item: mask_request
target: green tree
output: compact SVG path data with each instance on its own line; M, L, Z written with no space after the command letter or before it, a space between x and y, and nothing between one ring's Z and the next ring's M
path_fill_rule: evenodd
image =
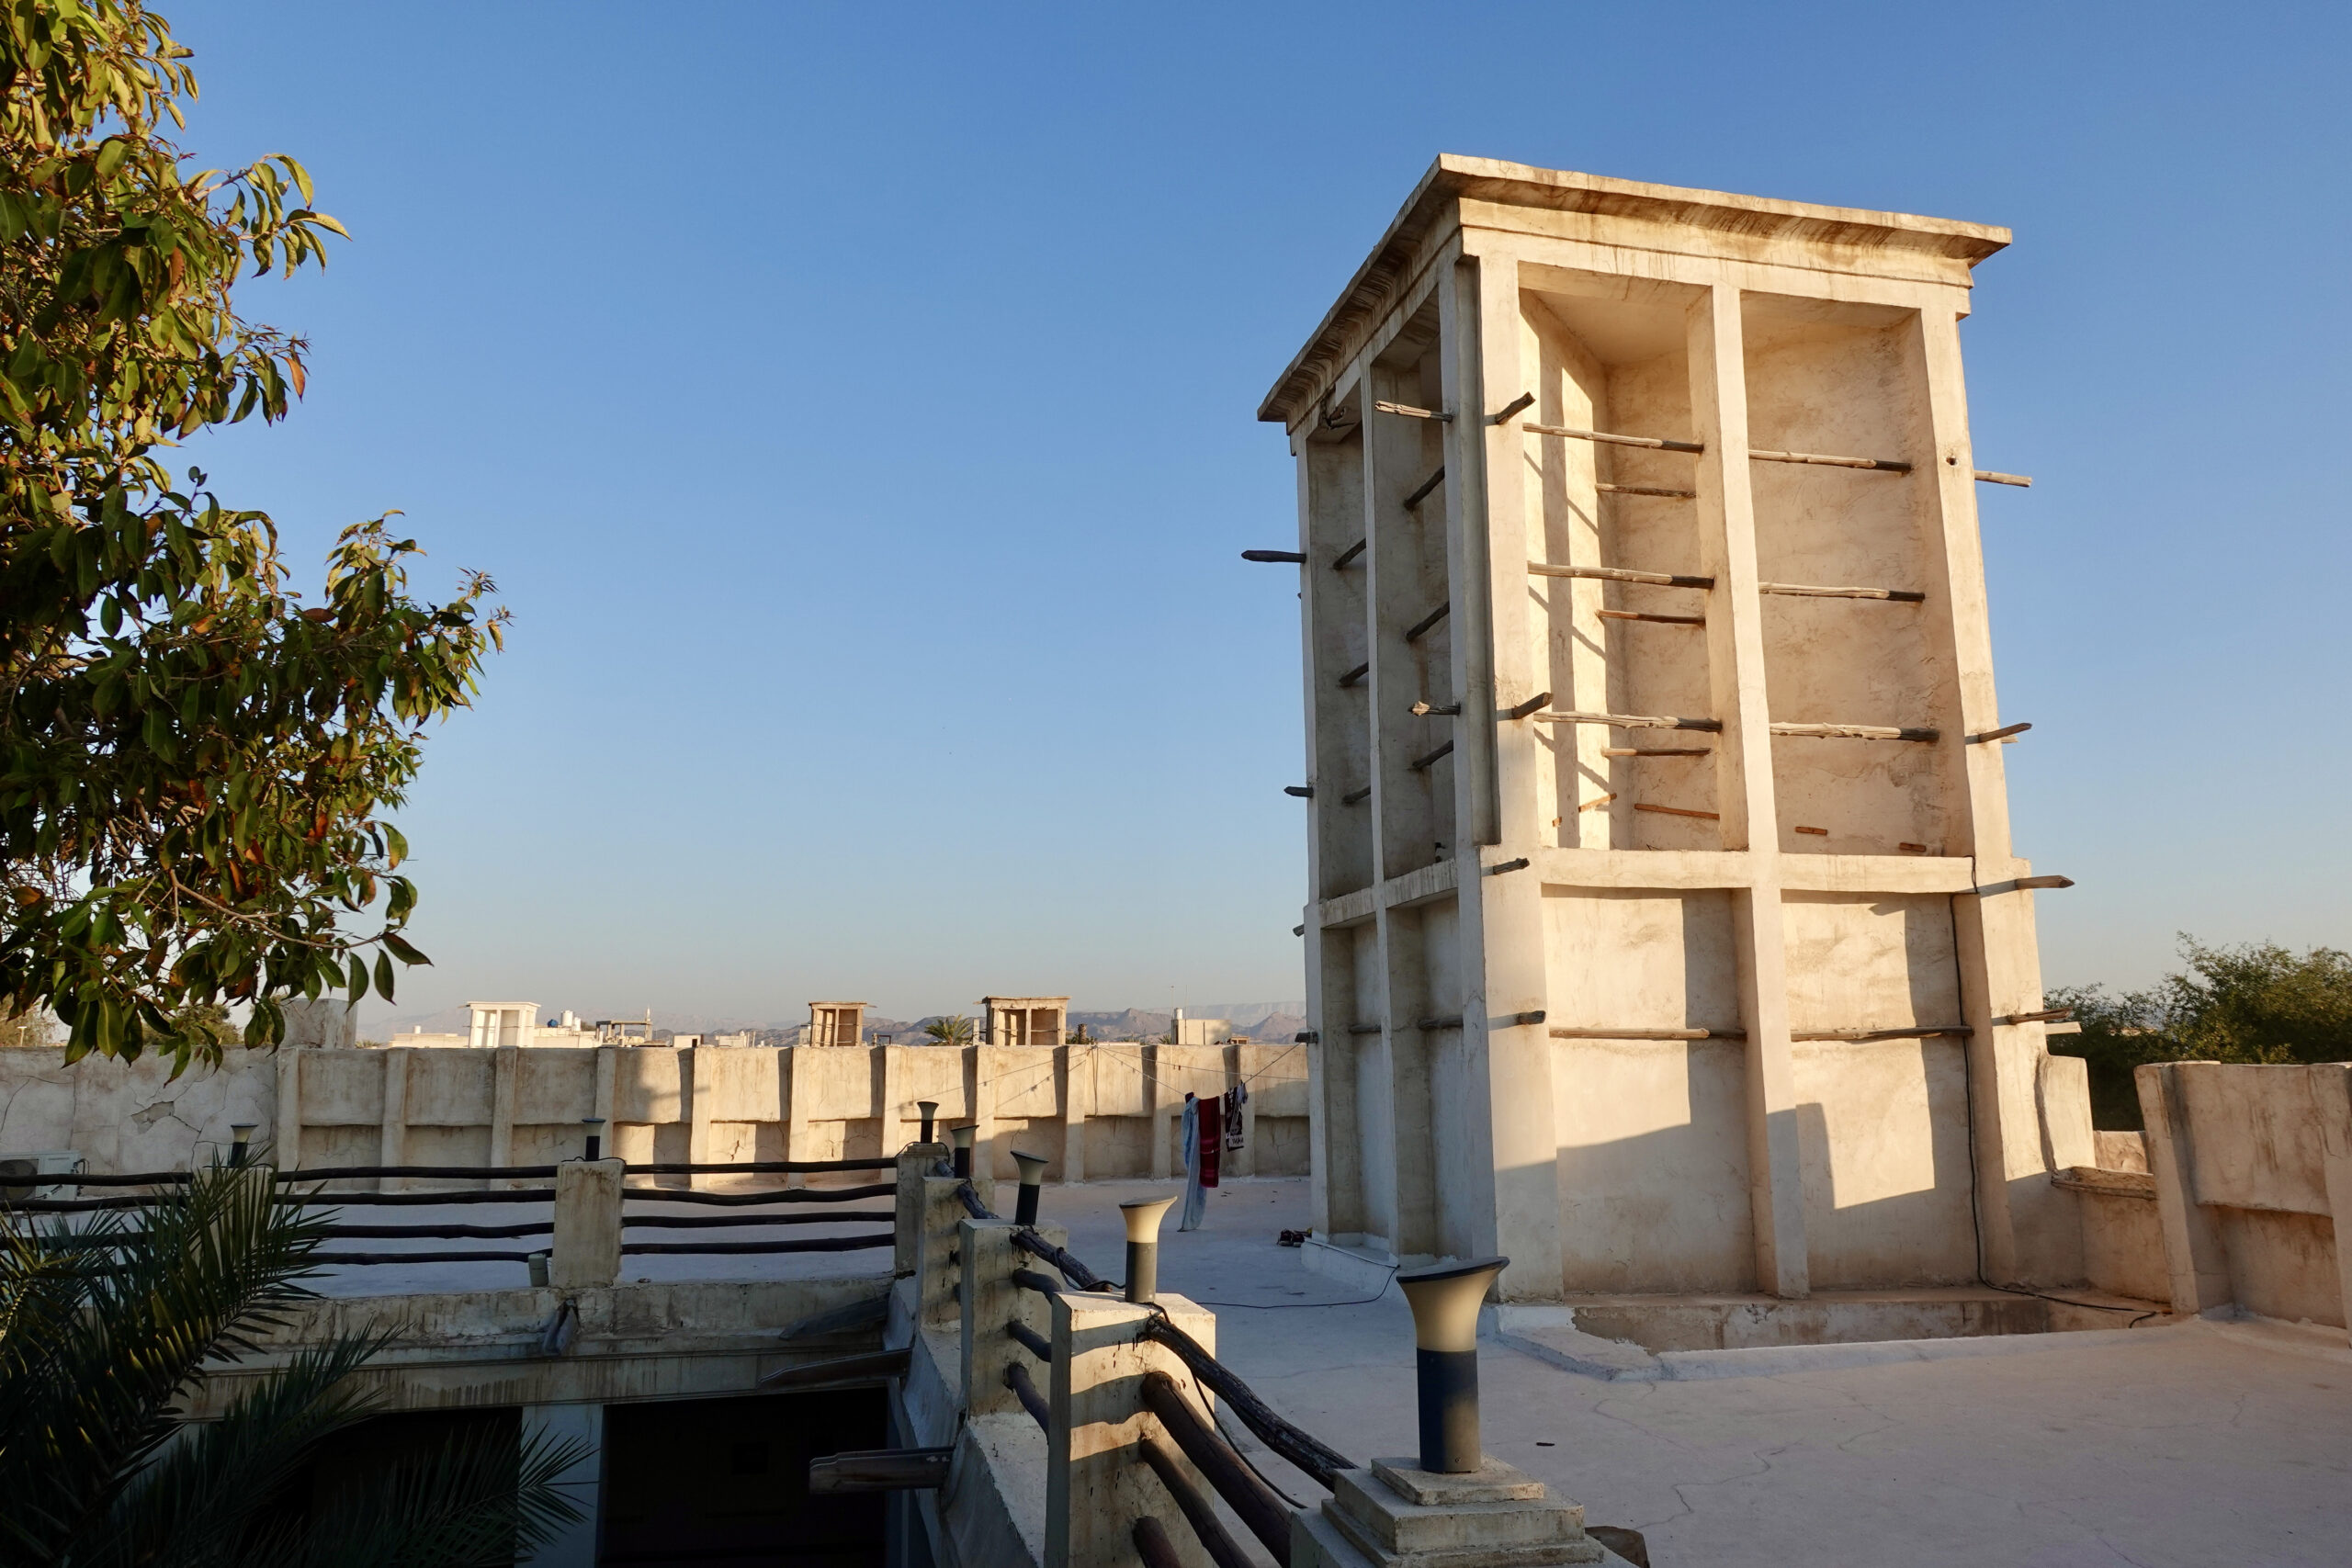
M969 1017L950 1015L933 1020L922 1026L922 1034L932 1044L959 1046L971 1043L974 1038L974 1022Z
M2112 995L2098 985L2052 990L2050 1005L2071 1007L2082 1032L2051 1039L2052 1052L2083 1056L2088 1064L2095 1124L2130 1130L2143 1124L2132 1071L2143 1063L2183 1060L2270 1064L2352 1061L2352 953L2318 946L2300 954L2271 942L2208 948L2183 932L2179 939L2184 969L2168 974L2150 988Z
M145 1209L137 1224L105 1214L78 1233L0 1213L0 1561L98 1568L491 1568L580 1514L552 1483L582 1456L576 1448L458 1438L419 1464L396 1468L335 1497L308 1520L286 1517L272 1506L322 1439L376 1412L379 1400L350 1379L386 1340L347 1334L300 1351L180 1440L176 1406L205 1376L242 1359L311 1292L300 1284L324 1224L275 1200L267 1172L211 1169Z
M9 0L0 17L0 1011L51 1008L68 1028L68 1051L219 1059L220 1043L175 1031L172 1015L190 1004L249 1002L248 1043L281 1038L283 998L393 990L393 964L428 962L401 936L416 891L398 871L406 845L381 812L401 802L425 723L466 704L503 623L483 603L494 585L474 574L446 604L411 599L405 566L418 547L378 520L347 528L328 558L323 598L310 606L289 587L269 517L226 504L194 468L180 483L165 462L172 446L210 425L283 418L305 382L304 341L239 315L232 292L241 275L288 274L322 260L335 220L311 209L311 183L295 160L275 154L242 170L194 172L164 132L197 92L187 50L139 0Z

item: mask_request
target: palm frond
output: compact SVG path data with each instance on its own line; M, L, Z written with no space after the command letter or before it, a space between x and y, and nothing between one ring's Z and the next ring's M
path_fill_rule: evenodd
M237 1561L238 1568L503 1568L552 1537L560 1527L583 1519L585 1512L560 1490L556 1479L588 1455L586 1445L539 1438L518 1445L504 1431L479 1429L453 1435L429 1456L388 1469L348 1488L305 1527L254 1542Z
M100 1539L83 1550L93 1564L232 1564L243 1561L243 1544L253 1532L254 1517L301 1469L321 1439L375 1413L381 1404L374 1391L350 1382L350 1375L390 1342L390 1332L369 1336L347 1335L300 1351L233 1401L220 1420L196 1427L157 1457L129 1488Z
M74 1540L107 1533L107 1518L129 1482L175 1428L174 1404L208 1364L241 1359L309 1292L298 1281L322 1236L320 1224L275 1202L270 1171L218 1168L195 1173L183 1190L160 1196L142 1210L139 1224L111 1214L74 1233L61 1224L22 1224L0 1214L0 1517L20 1543L70 1555Z

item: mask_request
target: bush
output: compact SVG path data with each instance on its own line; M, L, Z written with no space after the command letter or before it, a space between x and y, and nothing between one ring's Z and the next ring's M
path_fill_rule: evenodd
M2052 1052L2080 1056L2088 1063L2094 1124L2108 1129L2139 1129L2143 1123L2132 1072L2143 1063L2189 1060L2260 1064L2317 1063L2352 1060L2352 953L2319 946L2299 954L2273 942L2208 948L2185 933L2178 939L2186 971L2170 973L2150 988L2111 996L2098 984L2050 991L2050 1005L2072 1007L2082 1033L2052 1039Z

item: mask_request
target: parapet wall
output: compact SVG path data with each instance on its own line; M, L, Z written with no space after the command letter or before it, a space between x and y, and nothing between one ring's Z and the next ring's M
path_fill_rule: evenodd
M585 1117L604 1117L607 1150L631 1161L717 1161L846 1158L890 1154L917 1136L921 1100L937 1101L941 1127L974 1122L979 1169L1014 1179L1013 1147L1049 1158L1052 1181L1172 1176L1182 1168L1174 1129L1187 1091L1208 1098L1246 1084L1245 1145L1225 1166L1232 1175L1306 1175L1309 1165L1306 1051L1298 1045L1099 1043L1023 1047L285 1048L271 1054L233 1050L221 1068L172 1078L168 1062L88 1058L69 1067L57 1049L0 1050L0 1155L73 1150L96 1172L186 1168L231 1141L232 1122L254 1123L285 1166L535 1164L580 1154Z
M2140 1066L2135 1075L2147 1129L2147 1155L2162 1230L2171 1303L2178 1313L2239 1312L2339 1326L2352 1320L2352 1064L2250 1066L2187 1062Z

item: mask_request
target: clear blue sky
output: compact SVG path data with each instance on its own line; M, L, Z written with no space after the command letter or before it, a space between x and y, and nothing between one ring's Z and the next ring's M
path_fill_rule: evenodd
M2017 244L1982 266L1966 338L1979 458L2039 483L1983 497L2004 716L2037 725L2008 754L2020 851L2081 886L2040 902L2048 979L2141 982L2169 961L2174 934L2347 944L2346 703L2347 12L2316 6L1729 6L1012 7L411 4L397 7L202 2L168 6L206 90L187 140L205 164L293 152L355 235L322 277L254 292L254 307L315 341L310 397L288 425L210 440L200 454L232 499L272 509L306 562L344 522L397 506L433 551L424 588L490 570L516 618L479 706L435 735L406 824L424 892L418 934L439 967L410 974L402 1014L489 994L561 1007L792 1019L810 997L864 997L897 1017L964 1006L987 989L1072 994L1081 1008L1299 996L1303 857L1297 637L1289 574L1235 558L1294 537L1290 460L1256 402L1437 152L2014 227Z

